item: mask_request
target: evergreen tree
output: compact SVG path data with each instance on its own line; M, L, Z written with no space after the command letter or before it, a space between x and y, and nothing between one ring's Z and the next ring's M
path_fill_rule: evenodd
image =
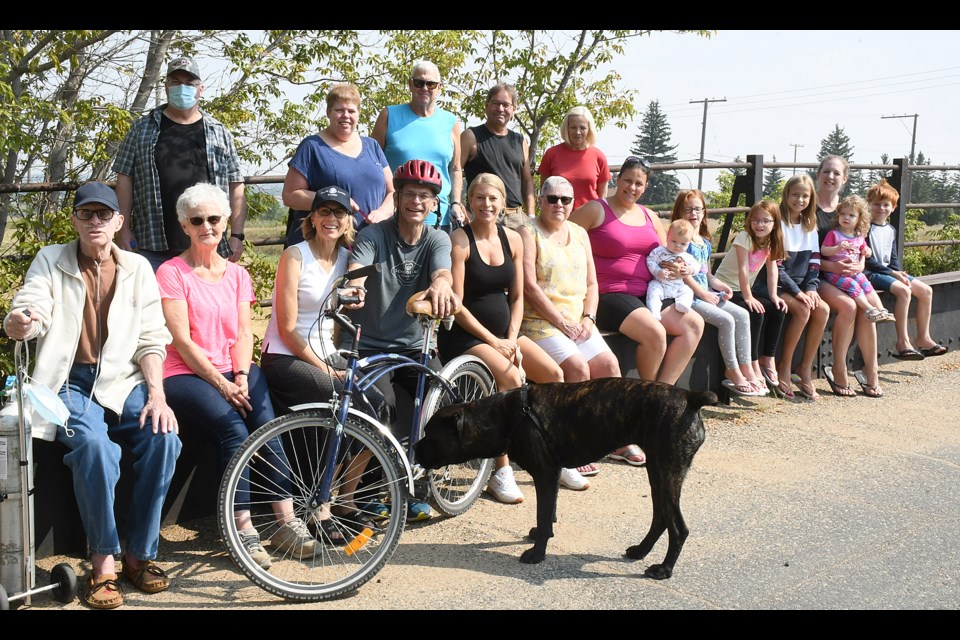
M664 114L660 109L658 101L651 101L641 120L640 132L635 138L631 153L645 158L653 164L677 162L677 158L673 153L677 145L670 146L671 129ZM650 174L647 187L639 202L645 204L672 204L680 187L677 175L655 171Z
M767 170L765 177L763 188L763 196L770 199L779 200L782 189L784 178L779 168L775 167ZM772 162L776 163L776 158L774 154Z
M847 162L852 164L854 147L850 146L850 140L841 127L837 124L832 132L825 138L821 140L821 147L817 157L819 162L828 155L835 155L845 158ZM862 180L859 170L850 170L849 179L840 194L841 199L852 193L861 193L862 189ZM816 181L816 172L812 171L811 177Z

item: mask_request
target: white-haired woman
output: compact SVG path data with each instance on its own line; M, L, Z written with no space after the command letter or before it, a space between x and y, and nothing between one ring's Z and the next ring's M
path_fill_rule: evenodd
M222 473L247 435L275 417L265 377L253 360L253 340L251 306L256 300L250 276L243 267L220 256L216 251L231 211L226 193L213 184L200 183L185 190L177 200L177 218L191 242L188 250L160 265L157 275L164 315L173 340L164 363L164 386L168 402L178 417L182 429L198 429L218 444L218 465ZM273 487L272 504L277 526L268 533L275 552L283 552L298 558L312 557L319 547L303 521L294 515L289 479L280 471L289 468L279 438L270 446L271 457L262 468L268 486ZM272 559L260 543L260 533L253 526L243 493L238 491L236 522L245 547L255 561L268 569Z
M544 153L537 171L543 181L552 176L561 176L567 179L573 187L574 196L573 209L575 210L587 202L606 196L607 184L611 177L611 172L605 154L595 146L597 133L593 117L589 109L583 106L576 106L569 110L562 120L560 131L563 142L547 149Z

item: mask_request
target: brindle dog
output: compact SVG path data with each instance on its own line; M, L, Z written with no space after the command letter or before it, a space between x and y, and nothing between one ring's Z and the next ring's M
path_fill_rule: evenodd
M415 446L416 460L427 469L505 454L533 477L537 500L537 526L528 534L536 543L521 554L522 563L538 563L544 560L548 539L553 536L560 468L575 468L600 459L612 451L629 444L637 444L644 450L653 506L652 524L641 543L626 549L626 558L643 560L666 529L670 542L663 562L646 568L645 575L657 579L669 579L689 531L680 512L681 487L694 456L706 437L699 409L719 402L714 392L690 392L668 384L625 378L605 378L576 383L535 384L466 403L441 408L426 424L424 436Z

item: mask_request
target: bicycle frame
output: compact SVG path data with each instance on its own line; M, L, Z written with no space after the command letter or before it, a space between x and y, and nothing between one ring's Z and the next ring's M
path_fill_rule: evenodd
M351 412L351 405L356 391L360 392L360 398L368 410L373 413L372 406L364 394L383 376L403 368L412 368L417 371L418 379L408 443L405 452L388 429L381 429L399 450L410 482L409 490L413 496L413 481L423 476L423 470L416 465L413 444L419 440L421 427L421 411L427 388L427 380L441 384L447 392L457 397L457 391L429 367L431 343L440 320L424 315L417 315L423 334L423 340L418 361L402 354L384 353L360 359L358 348L363 327L354 324L342 313L342 305L338 310L324 311L324 316L330 318L352 337L351 349L345 354L347 361L343 390L333 398L332 406L336 421L333 437L324 462L324 472L317 490L313 495L309 506L314 509L330 500L335 466L343 436L343 426Z

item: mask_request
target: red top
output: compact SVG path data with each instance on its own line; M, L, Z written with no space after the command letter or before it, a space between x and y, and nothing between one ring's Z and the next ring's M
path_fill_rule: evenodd
M575 209L592 200L599 198L597 187L598 182L610 181L611 173L605 155L595 145L583 150L572 150L568 145L562 143L546 149L537 172L543 181L552 176L562 176L570 182L574 190L573 208Z

